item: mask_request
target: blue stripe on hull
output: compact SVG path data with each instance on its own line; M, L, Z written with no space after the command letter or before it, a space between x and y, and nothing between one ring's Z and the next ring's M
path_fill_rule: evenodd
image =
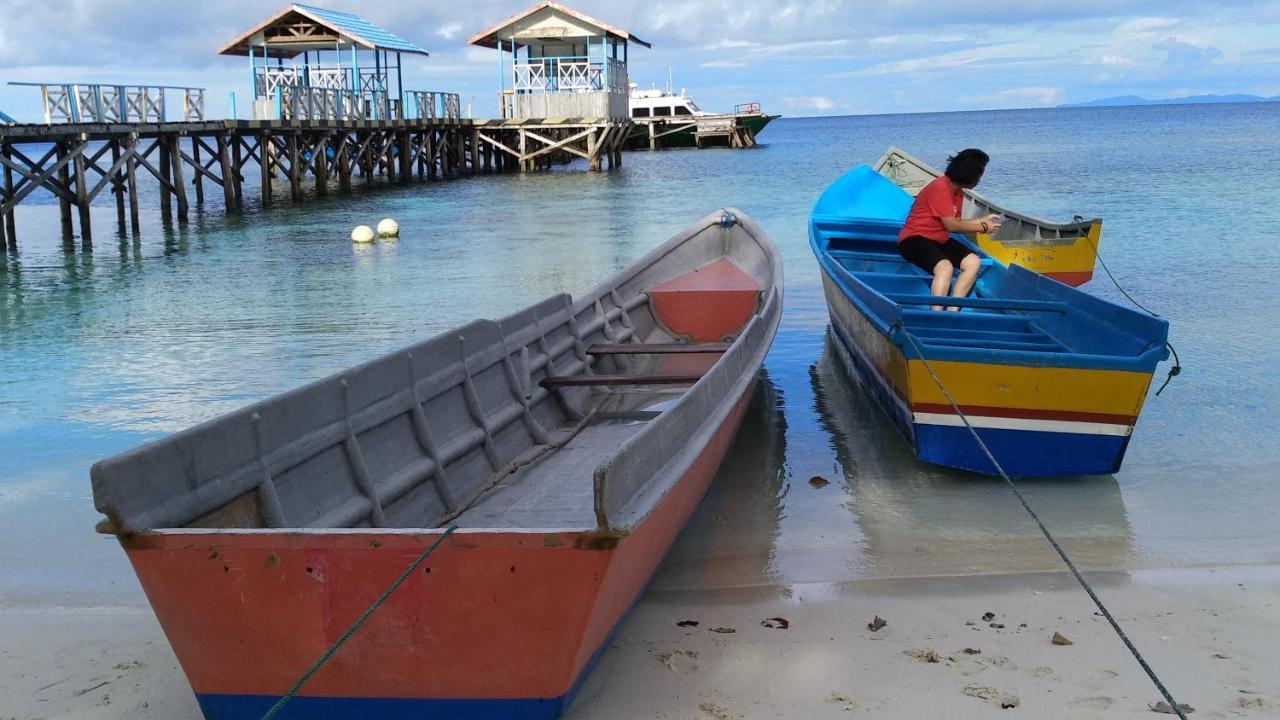
M1040 477L1109 474L1117 471L1129 440L1128 436L1101 435L984 428L974 428L1008 474L1015 477ZM996 470L972 436L968 428L917 423L915 427L917 457L928 462L995 475Z
M565 696L551 699L402 699L380 698L328 698L303 696L292 699L275 717L284 720L421 720L425 718L447 718L451 720L551 720L562 714L569 699ZM258 696L205 694L196 696L206 720L258 720L280 699L275 696Z

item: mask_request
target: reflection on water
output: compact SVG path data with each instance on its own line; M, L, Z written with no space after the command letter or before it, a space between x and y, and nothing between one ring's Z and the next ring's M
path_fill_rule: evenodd
M18 207L19 249L0 253L0 534L23 542L0 544L0 598L17 588L35 595L73 583L95 598L111 583L138 595L126 563L113 542L96 536L87 472L92 461L377 356L478 317L500 317L551 293L587 289L714 208L733 204L768 231L785 259L785 310L756 401L704 507L698 511L656 584L797 584L882 575L1059 568L1012 497L989 479L950 473L917 463L881 415L823 354L827 313L805 228L814 197L852 163L872 161L893 143L936 163L963 146L981 146L992 154L984 194L1016 208L1045 217L1102 216L1106 221L1102 252L1128 291L1168 319L1187 369L1161 398L1149 398L1121 473L1113 477L1027 483L1025 490L1073 555L1093 567L1280 562L1280 487L1274 480L1280 434L1274 433L1280 324L1255 321L1275 314L1270 297L1257 291L1256 268L1280 266L1280 226L1274 221L1280 103L794 119L776 122L753 152L722 150L631 154L619 172L495 175L405 186L383 183L292 204L286 191L263 206L250 191L243 215L224 215L215 199L185 223L161 223L153 184L142 184L142 232L117 238L109 195L96 213L93 252L63 244L55 198ZM400 241L354 249L349 229L387 217L400 221ZM1207 245L1216 253L1212 272L1183 273L1175 291L1152 267L1199 267ZM1116 289L1099 278L1085 290L1123 303ZM814 475L832 482L812 488Z
M1062 564L1007 486L1000 479L935 467L918 461L900 434L866 392L846 375L830 332L817 336L784 323L774 346L779 353L818 355L818 362L773 364L762 376L738 434L703 505L696 512L653 585L660 589L839 583L864 578L1060 570ZM1113 476L1021 481L1019 488L1079 566L1092 569L1128 569L1134 562L1131 533L1119 485Z
M779 529L780 497L784 483L787 428L780 391L772 381L767 371L762 371L755 392L746 410L738 433L705 500L672 550L653 585L658 588L701 587L728 587L760 584L769 578L769 563Z
M1051 567L1055 556L1033 522L1001 479L932 466L915 459L907 442L867 392L850 378L838 340L828 332L820 360L810 370L816 413L830 437L844 472L843 480L849 508L864 532L868 557L876 576L905 576L981 572L1009 572L1041 570ZM1131 557L1130 531L1118 483L1113 475L1045 480L1021 481L1019 487L1045 523L1080 565L1092 568L1126 568Z

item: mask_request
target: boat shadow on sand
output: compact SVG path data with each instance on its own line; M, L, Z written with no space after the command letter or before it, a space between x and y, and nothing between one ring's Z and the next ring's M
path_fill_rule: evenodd
M878 576L906 576L1050 571L1061 569L1061 563L1002 479L931 465L918 460L901 434L840 358L841 345L828 330L820 360L810 367L816 413L840 464L849 506L865 534L868 562ZM1126 569L1134 559L1131 532L1119 483L1114 475L1019 479L1018 488L1080 566L1097 570Z

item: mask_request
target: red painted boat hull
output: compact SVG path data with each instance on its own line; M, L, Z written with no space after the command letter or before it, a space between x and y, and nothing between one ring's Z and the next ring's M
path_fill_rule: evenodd
M550 718L560 714L611 634L633 604L707 490L737 430L753 387L751 382L689 469L634 531L617 539L590 532L458 531L451 535L309 682L279 717L423 717L428 711L440 717ZM321 531L188 530L134 533L120 540L209 720L259 718L442 531L327 530Z

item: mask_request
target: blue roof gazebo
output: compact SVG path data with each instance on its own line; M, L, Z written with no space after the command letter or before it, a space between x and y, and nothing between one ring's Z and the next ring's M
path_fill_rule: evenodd
M503 118L550 118L583 117L622 120L629 118L628 48L632 43L648 48L650 44L621 29L553 1L545 0L471 37L469 44L498 50L498 68L500 113Z
M405 100L407 93L402 84L401 59L404 54L428 56L428 51L354 14L292 3L218 49L220 55L248 56L253 86L255 119L393 119L406 117Z

